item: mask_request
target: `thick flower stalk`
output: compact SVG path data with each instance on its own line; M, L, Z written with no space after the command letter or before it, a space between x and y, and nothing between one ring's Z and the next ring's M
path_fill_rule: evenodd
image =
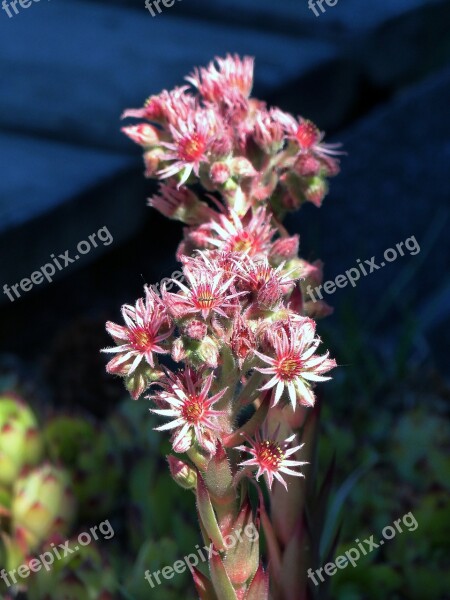
M190 85L149 97L142 108L125 111L124 116L143 120L138 124L124 127L123 132L144 148L145 176L161 180L159 192L148 202L161 213L186 224L176 257L182 263L183 279L174 281L176 291L169 292L163 284L160 296L146 286L144 298L122 308L123 324L108 322L107 329L116 345L104 351L114 354L106 369L122 378L134 399L144 395L152 404L150 410L162 418L158 430L170 434L174 455L167 457L173 478L184 488L195 491L199 521L205 543L210 544L209 577L195 569L194 581L201 600L261 600L284 597L278 583L282 561L261 486L269 487L269 498L282 493L289 504L289 482L301 478L305 455L296 430L315 402L317 383L325 381L336 364L321 348L313 318L328 315L331 309L324 303L310 303L304 293L309 282L321 282L321 262L310 264L298 256L299 236L290 236L281 223L284 216L307 201L320 206L327 192L327 179L339 172L336 147L323 143L323 135L311 121L291 116L252 97L253 59L228 56L193 72L187 79ZM259 541L260 523L264 528L274 581L270 588ZM258 489L259 504L252 506L248 489L254 484Z

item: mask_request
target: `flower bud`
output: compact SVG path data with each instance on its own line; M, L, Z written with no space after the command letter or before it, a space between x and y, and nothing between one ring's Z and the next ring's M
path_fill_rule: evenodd
M137 400L145 390L149 387L150 383L157 381L163 376L163 372L157 369L153 369L141 363L132 374L125 377L125 386L128 391L134 400Z
M216 342L211 337L207 336L202 340L200 345L198 349L198 356L202 362L206 363L207 366L211 368L216 368L218 365L219 354L219 350Z
M302 120L298 127L295 137L299 145L302 149L307 150L319 142L320 138L320 133L318 129L315 124L308 120Z
M159 132L156 128L149 124L145 123L140 123L140 124L132 126L125 127L120 130L127 135L130 139L139 145L145 148L151 147L157 145L159 142Z
M148 178L154 178L159 168L162 157L164 153L162 148L156 147L144 153L143 157L144 159L145 171L144 175Z
M224 162L216 162L211 166L210 175L211 179L214 184L222 185L228 180L231 174L228 165Z
M328 191L328 187L326 181L319 177L314 177L310 179L305 188L304 193L306 199L314 204L315 206L320 207Z
M233 176L238 177L255 177L258 173L255 169L250 161L246 158L242 156L234 157L230 162L231 172Z
M213 212L206 203L201 201L195 193L185 187L179 189L173 184L160 184L159 190L158 194L149 199L149 205L155 208L162 214L172 219L181 221L189 225L196 225L202 223L211 219Z
M180 459L172 455L168 455L167 458L170 470L172 477L178 485L185 489L192 489L196 487L197 483L197 474L196 470Z
M291 211L295 211L300 208L304 200L302 195L296 195L289 193L291 192L287 192L282 195L281 200L281 206L286 210Z
M293 235L295 236L280 238L274 242L270 251L270 258L274 260L278 263L284 261L297 257L299 248L299 235Z
M175 362L179 362L183 361L186 357L186 350L185 350L182 338L177 338L174 342L172 346L172 350L171 354L172 358Z
M299 156L294 166L295 171L302 176L312 176L316 175L320 172L321 168L321 163L318 159L311 155L306 154Z
M292 279L297 279L305 277L305 269L304 265L307 262L299 258L294 258L290 260L285 264L285 270L289 272Z
M196 340L202 340L206 336L208 328L205 322L194 319L185 324L184 329L184 333L189 337Z

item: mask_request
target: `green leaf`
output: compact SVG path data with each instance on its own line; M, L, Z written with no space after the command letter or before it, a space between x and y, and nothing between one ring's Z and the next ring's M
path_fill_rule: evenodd
M238 600L236 594L223 564L221 557L213 554L210 560L210 566L212 581L218 600Z
M378 460L377 456L372 456L365 465L360 466L345 480L338 490L334 498L325 520L325 524L323 529L323 533L320 545L320 555L322 562L329 551L329 547L332 542L342 508L346 500L353 488L360 478L368 472L375 464Z
M224 542L214 511L207 488L200 473L198 473L197 490L197 506L199 515L202 523L209 537L217 549L224 550L225 546Z

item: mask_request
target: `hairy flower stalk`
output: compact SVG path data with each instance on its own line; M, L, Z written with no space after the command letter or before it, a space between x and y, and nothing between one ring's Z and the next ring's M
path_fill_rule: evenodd
M107 329L116 345L103 351L115 354L106 369L121 377L135 400L144 394L163 421L156 429L170 434L174 454L168 457L171 474L181 487L195 491L198 516L205 544L212 544L208 577L196 570L193 578L200 600L281 600L294 598L280 583L285 551L272 526L282 521L280 508L294 514L300 497L289 492L302 478L308 450L299 438L299 428L316 400L315 385L330 378L327 374L337 363L321 350L314 319L332 311L325 303L313 307L304 294L306 283L322 279L321 263L310 264L298 256L299 236L290 236L280 223L285 215L308 201L320 207L327 190L327 179L339 172L336 147L323 143L323 134L309 120L297 119L252 97L253 59L227 55L194 72L186 79L190 85L150 97L141 109L128 109L123 115L144 120L122 131L143 148L146 176L160 179L160 192L148 202L161 213L186 224L177 256L183 268L183 280L173 280L179 290L170 293L163 284L160 296L146 286L144 298L122 308L123 324L107 323ZM258 505L251 505L249 490L251 485L266 486L274 505L267 507L260 492ZM260 524L264 528L269 556L263 556L259 542ZM265 565L268 557L271 565L271 586ZM169 368L168 355L178 366ZM304 588L294 599L306 597ZM202 187L206 192L201 199L197 193Z

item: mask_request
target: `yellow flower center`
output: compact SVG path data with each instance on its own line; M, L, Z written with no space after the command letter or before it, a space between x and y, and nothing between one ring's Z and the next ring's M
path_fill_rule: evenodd
M258 455L258 460L262 466L266 467L272 470L276 470L280 464L283 460L285 456L282 450L279 445L272 441L266 440L261 443L260 448Z
M182 160L189 163L192 162L197 162L202 156L206 148L206 144L205 140L203 136L198 134L193 134L191 137L181 140L179 144L179 155Z
M204 413L204 406L202 402L195 396L187 399L182 409L182 416L187 422L192 424L196 423L200 420Z
M139 352L144 352L150 348L153 341L152 337L146 329L139 328L130 332L129 338L129 342L133 347L133 348Z
M255 244L254 236L246 232L242 232L235 236L232 241L230 245L230 250L237 252L244 252L248 250L252 250Z
M295 379L301 372L302 365L301 360L297 357L287 357L280 360L278 367L278 373L282 379L289 380L289 381Z

